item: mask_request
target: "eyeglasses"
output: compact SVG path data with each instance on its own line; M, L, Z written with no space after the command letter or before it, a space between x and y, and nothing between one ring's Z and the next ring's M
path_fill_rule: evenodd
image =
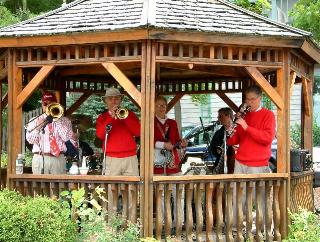
M155 107L162 108L166 108L168 106L165 104L159 104L154 106L157 106Z
M247 98L246 96L245 100L248 101L254 101L260 97L258 96L257 96L253 98Z

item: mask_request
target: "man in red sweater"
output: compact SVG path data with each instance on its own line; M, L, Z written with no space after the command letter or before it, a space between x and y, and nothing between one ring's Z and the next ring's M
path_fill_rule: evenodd
M272 111L261 107L261 103L262 93L260 87L256 86L250 86L245 92L245 103L250 106L250 111L242 118L240 117L236 119L237 126L233 135L227 139L227 145L239 145L239 149L237 150L234 171L235 174L245 174L268 173L270 172L268 162L271 155L271 147L272 141L275 136L276 126L275 117ZM236 189L234 189L233 200L233 208L234 222L233 227L238 229L242 227L242 220L239 224L237 220L236 197ZM245 197L246 191L244 191L242 197L242 208L244 211ZM262 201L263 211L265 211L265 201L263 198ZM263 189L262 194L265 194ZM264 216L264 212L261 214Z
M123 96L118 89L111 87L106 90L106 94L102 98L108 110L98 116L96 123L96 136L103 141L103 146L102 148L105 154L103 165L103 170L102 174L107 175L114 175L137 176L139 175L137 154L136 152L137 148L135 138L140 136L140 122L136 115L131 111L129 111L128 115L129 116L123 119L119 119L116 114L116 111L119 107ZM110 125L111 129L107 136L107 141L105 142L107 126Z
M237 125L234 135L228 138L227 143L229 145L239 145L239 149L237 150L234 173L242 173L246 174L257 173L269 173L268 161L271 156L271 147L272 141L275 136L275 132L276 126L275 121L275 117L272 111L261 107L261 100L262 94L261 89L257 86L250 86L245 93L246 98L245 101L250 107L250 111L246 114L244 118L238 118L236 121Z

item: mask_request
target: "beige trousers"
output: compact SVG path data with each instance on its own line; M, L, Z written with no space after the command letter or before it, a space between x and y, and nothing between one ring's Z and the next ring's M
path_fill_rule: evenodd
M57 157L45 155L43 156L39 154L34 154L32 161L32 170L33 174L41 174L41 170L44 163L44 174L66 174L66 162L65 158L63 154L61 154Z

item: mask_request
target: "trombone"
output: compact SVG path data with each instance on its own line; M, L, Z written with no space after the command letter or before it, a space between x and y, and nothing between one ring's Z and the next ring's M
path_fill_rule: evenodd
M43 113L35 118L31 119L25 126L25 129L30 132L31 132L36 129L39 130L45 127L51 120L51 119L47 117L51 116L52 117L52 121L56 121L61 118L64 112L64 109L61 104L57 103L50 103L46 108L44 113ZM46 117L42 122L37 125L34 125L34 121L35 121L40 117L43 115L46 115Z

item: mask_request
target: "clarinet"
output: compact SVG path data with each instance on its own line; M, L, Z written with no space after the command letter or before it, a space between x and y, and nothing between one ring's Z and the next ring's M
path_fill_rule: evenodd
M242 105L241 103L239 110L237 114L238 114L237 117L236 116L232 122L231 128L228 130L226 130L226 133L227 137L231 137L235 132L235 129L237 126L236 120L239 118L244 118L248 111L249 112L250 110L250 106L245 103L243 103Z

